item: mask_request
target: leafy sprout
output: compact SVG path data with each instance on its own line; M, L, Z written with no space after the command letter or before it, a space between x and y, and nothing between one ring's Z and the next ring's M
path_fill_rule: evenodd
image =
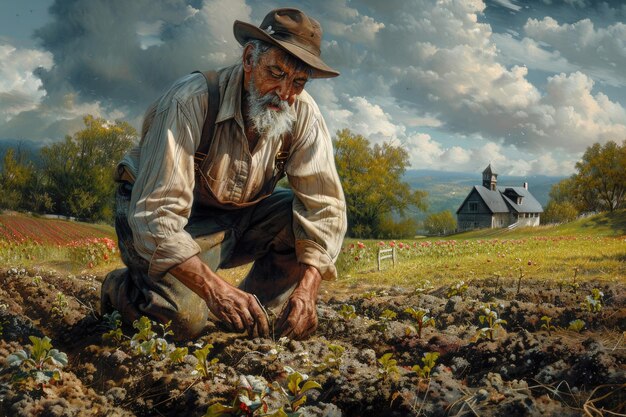
M428 379L432 370L435 366L436 362L440 355L438 352L426 352L421 360L422 360L422 365L413 365L412 370L416 372L420 378Z
M38 387L43 389L47 384L57 382L62 379L62 374L60 369L68 363L67 355L64 353L52 348L51 339L45 336L41 338L32 335L28 337L32 344L30 349L25 350L21 349L11 354L7 358L7 366L15 370L12 379L14 384L19 385L27 385L34 382Z

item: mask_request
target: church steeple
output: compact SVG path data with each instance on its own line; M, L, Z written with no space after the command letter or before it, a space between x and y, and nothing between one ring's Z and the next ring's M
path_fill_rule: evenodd
M483 177L483 184L482 184L484 187L494 191L496 190L497 180L497 175L493 170L491 166L491 164L490 163L482 173Z

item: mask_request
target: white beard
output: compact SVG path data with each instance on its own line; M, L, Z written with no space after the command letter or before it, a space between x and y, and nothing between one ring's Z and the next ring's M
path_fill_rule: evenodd
M289 106L286 101L280 100L278 96L273 93L269 93L262 97L255 87L252 76L249 83L249 94L247 99L249 108L249 112L248 116L251 122L253 127L258 134L271 140L279 137L291 129L296 117L289 110ZM281 110L273 110L267 107L270 104L279 107Z

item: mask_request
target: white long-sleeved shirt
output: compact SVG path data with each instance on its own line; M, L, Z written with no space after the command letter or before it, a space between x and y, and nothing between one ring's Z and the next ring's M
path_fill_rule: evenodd
M194 155L199 145L208 102L208 90L204 76L196 73L181 78L160 98L152 124L138 146L132 149L119 164L134 181L128 217L129 224L133 232L135 249L149 264L149 275L157 277L200 252L200 247L185 230L194 199ZM339 253L347 225L345 200L334 162L331 138L323 118L314 100L304 90L290 109L296 115L289 158L285 170L295 196L293 204L293 229L296 240L296 254L299 262L316 267L324 279L334 279L337 275L334 263ZM219 83L221 102L216 121L214 138L208 153L209 162L204 172L216 197L223 202L245 203L253 200L274 173L274 159L281 146L281 141L260 138L254 150L249 150L241 110L243 70L240 64L219 71Z

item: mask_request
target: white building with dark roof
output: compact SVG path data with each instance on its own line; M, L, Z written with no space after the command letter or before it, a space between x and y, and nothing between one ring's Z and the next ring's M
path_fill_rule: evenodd
M522 187L497 186L497 175L493 170L490 164L483 172L483 184L474 186L457 211L458 230L462 231L480 228L501 228L513 225L520 226L538 226L540 222L540 216L543 211L542 206L528 190L528 183L524 183Z

